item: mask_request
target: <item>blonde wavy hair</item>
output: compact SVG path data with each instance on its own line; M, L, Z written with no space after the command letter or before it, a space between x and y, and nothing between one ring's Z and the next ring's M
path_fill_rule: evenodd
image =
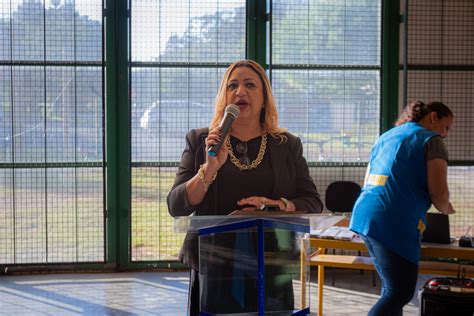
M243 67L247 67L251 69L256 73L257 73L262 83L264 98L264 107L262 110L260 120L263 130L275 138L280 138L281 142L285 141L286 137L284 134L287 130L278 126L278 114L270 83L264 69L256 62L252 60L240 60L231 64L227 69L222 79L215 101L214 116L209 127L211 130L219 125L224 115L225 109L227 105L226 95L228 82L232 73L236 68Z

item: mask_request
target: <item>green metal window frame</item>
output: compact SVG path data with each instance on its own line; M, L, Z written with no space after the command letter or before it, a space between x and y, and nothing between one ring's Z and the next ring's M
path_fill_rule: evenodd
M41 269L60 270L125 270L163 268L180 268L184 266L174 261L146 262L131 262L131 132L129 124L130 97L129 93L130 73L129 51L130 47L129 21L130 17L129 0L105 0L104 16L105 34L105 100L106 144L105 148L106 164L106 236L105 263L54 265L42 266ZM382 0L382 25L381 108L381 132L387 130L398 114L399 29L400 17L398 0ZM246 58L255 60L266 69L272 68L267 59L267 28L271 29L270 1L247 0L246 33ZM26 270L25 266L17 266L18 270ZM163 164L177 166L178 162Z

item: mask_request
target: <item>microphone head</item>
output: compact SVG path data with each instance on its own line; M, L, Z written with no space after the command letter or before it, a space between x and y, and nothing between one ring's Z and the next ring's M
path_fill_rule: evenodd
M225 110L225 114L229 114L233 116L235 120L236 117L237 118L240 112L240 110L238 106L234 104L230 104L226 106Z

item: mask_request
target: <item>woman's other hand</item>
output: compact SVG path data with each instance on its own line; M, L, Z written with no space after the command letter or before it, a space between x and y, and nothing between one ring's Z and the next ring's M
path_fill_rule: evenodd
M251 205L251 206L244 207L242 210L247 211L252 211L256 209L261 209L263 205L267 204L268 205L278 205L280 209L281 210L285 210L285 204L280 200L273 200L265 197L257 196L253 196L245 198L244 198L237 202L238 206Z
M451 203L452 202L449 202L448 207L448 209L446 211L442 212L443 214L447 215L454 214L455 212L455 211Z
M256 196L252 196L250 197L244 198L237 202L238 206L252 205L242 208L242 210L247 211L251 211L256 209L260 209L268 200L264 197Z

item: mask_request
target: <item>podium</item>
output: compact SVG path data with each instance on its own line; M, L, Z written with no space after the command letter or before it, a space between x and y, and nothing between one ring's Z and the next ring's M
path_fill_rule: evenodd
M309 265L309 243L303 238L310 233L310 217L319 215L302 214L298 215L289 213L279 214L257 212L247 213L250 215L204 216L179 217L175 221L175 230L181 232L192 232L198 234L199 246L200 315L310 315L309 299Z

